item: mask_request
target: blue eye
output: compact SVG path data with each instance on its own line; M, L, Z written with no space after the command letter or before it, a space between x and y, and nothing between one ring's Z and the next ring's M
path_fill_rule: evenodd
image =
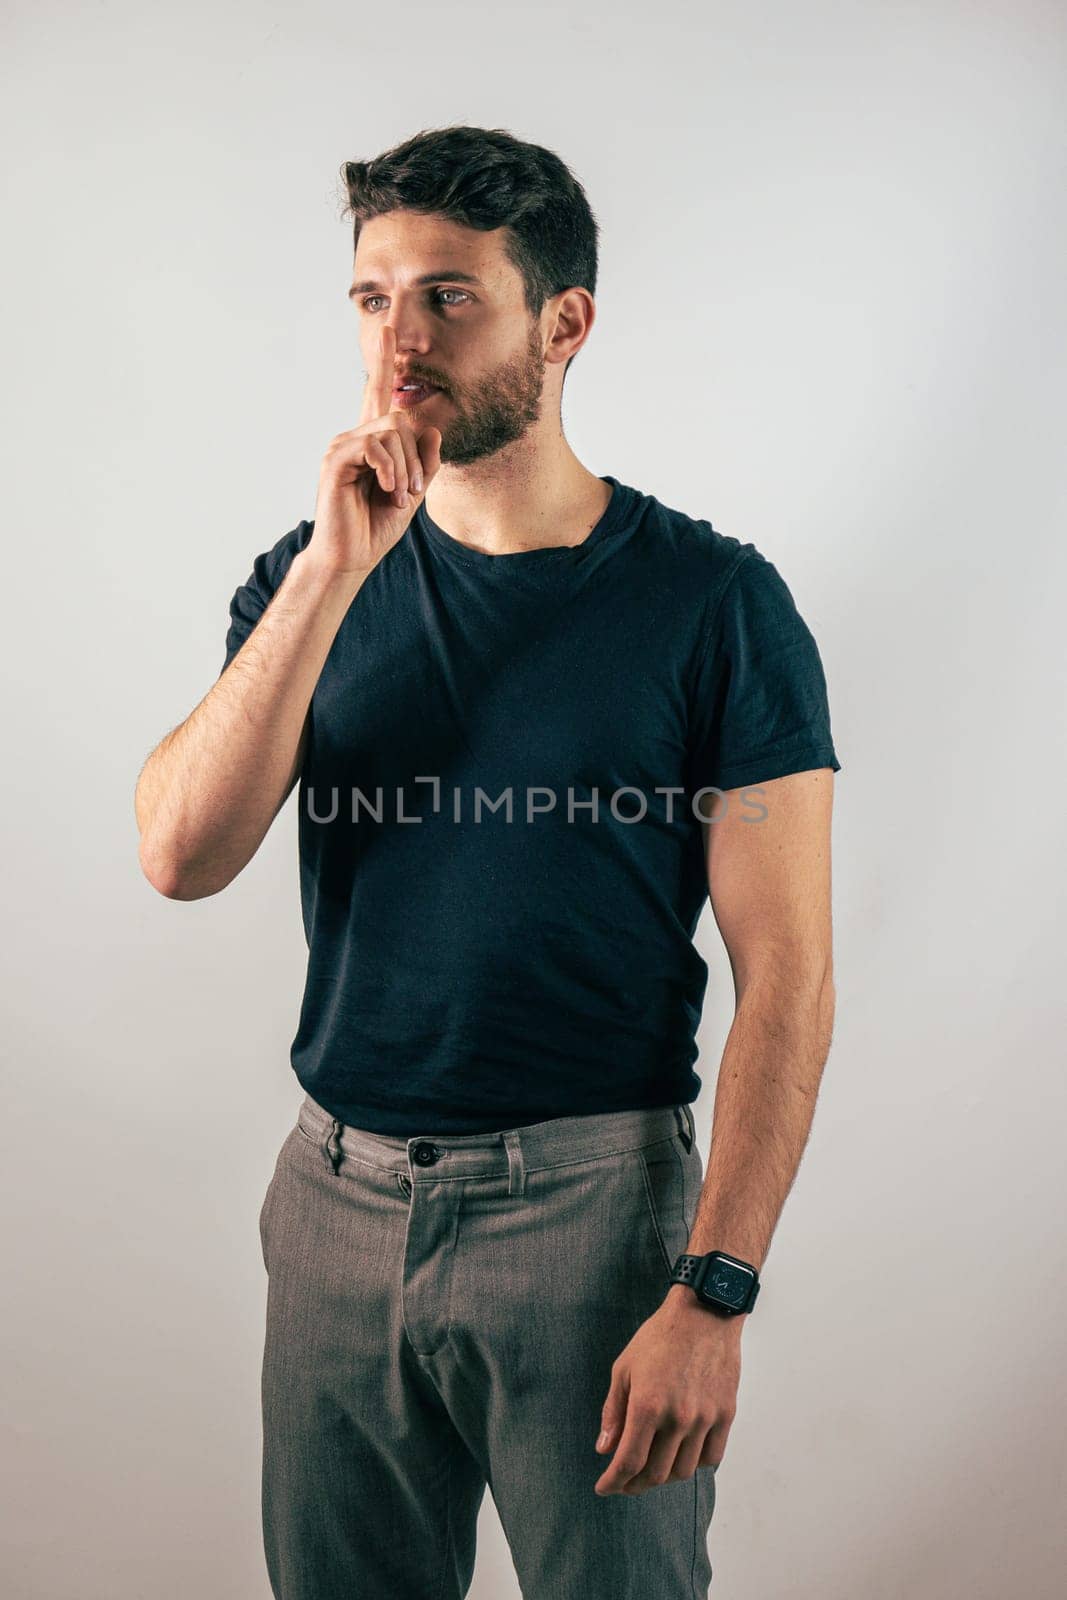
M434 291L435 294L442 295L458 295L462 298L468 299L471 298L466 292L448 288L443 288ZM385 298L377 293L363 297L360 303L363 309L370 311L369 301L378 300ZM445 302L451 306L454 302Z

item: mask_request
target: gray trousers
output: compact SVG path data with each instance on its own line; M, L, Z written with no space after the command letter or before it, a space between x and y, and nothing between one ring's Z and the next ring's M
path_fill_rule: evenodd
M473 1578L478 1510L488 1484L508 1543L524 1600L705 1600L712 1579L706 1538L715 1505L714 1467L634 1495L593 1493L615 1453L595 1451L612 1364L641 1324L663 1303L673 1262L686 1247L704 1173L688 1105L568 1117L483 1135L392 1138L340 1124L308 1095L278 1156L259 1219L268 1290L263 1369L262 1516L267 1569L276 1600L462 1600Z

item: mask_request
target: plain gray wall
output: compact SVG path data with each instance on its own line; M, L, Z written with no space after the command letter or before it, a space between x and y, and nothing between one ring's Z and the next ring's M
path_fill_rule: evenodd
M1064 10L1053 4L526 6L28 5L6 8L3 110L6 817L2 1590L13 1600L269 1600L259 1531L259 1369L266 1284L255 1221L300 1092L288 1064L306 961L298 908L295 798L240 878L222 896L184 905L160 898L139 872L132 792L144 756L210 689L222 663L229 597L257 555L313 510L320 459L332 435L355 424L363 385L337 168L425 127L466 120L548 144L576 169L603 227L598 320L568 379L563 422L580 458L761 549L782 570L823 651L840 760L835 815L836 1034L808 1151L766 1263L764 1295L744 1334L740 1402L722 1470L710 1544L720 1600L995 1600L1059 1596L1065 1555L1063 842L1064 349ZM706 1159L715 1074L732 1010L728 966L709 912L698 938L713 974L701 1035L699 1140ZM517 1597L508 1550L487 1494L473 1600Z

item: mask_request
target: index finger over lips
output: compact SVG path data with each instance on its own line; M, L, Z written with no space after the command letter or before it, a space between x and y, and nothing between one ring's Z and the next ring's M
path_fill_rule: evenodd
M391 408L395 357L395 330L387 324L382 324L375 341L375 353L371 361L360 418L360 424L385 416Z

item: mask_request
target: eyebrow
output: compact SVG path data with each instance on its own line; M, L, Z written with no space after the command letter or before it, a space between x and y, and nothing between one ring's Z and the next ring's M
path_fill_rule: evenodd
M441 270L425 274L414 280L415 286L423 286L445 280L449 281L469 283L484 288L485 286L479 278L467 272L456 270ZM381 291L383 286L375 280L362 280L353 284L346 295L350 300L363 293L375 293Z

